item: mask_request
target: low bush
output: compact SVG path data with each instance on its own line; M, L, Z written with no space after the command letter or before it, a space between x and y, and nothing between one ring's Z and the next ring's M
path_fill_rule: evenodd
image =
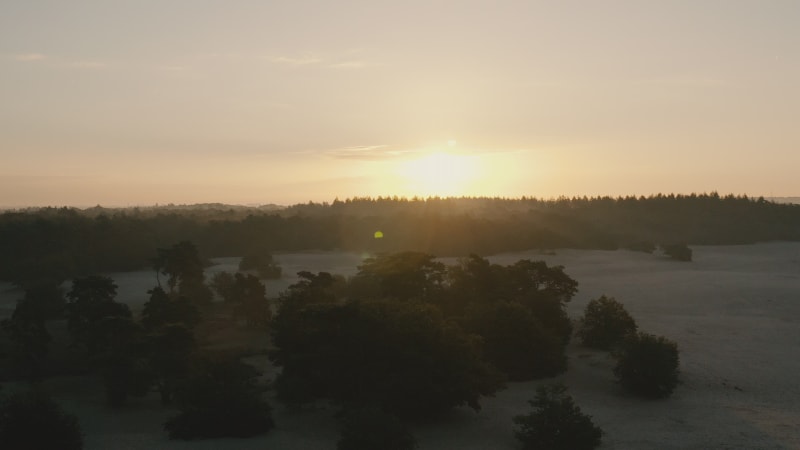
M253 367L233 359L226 359L219 361L204 361L193 370L191 378L176 390L176 398L182 413L163 424L171 439L184 439L234 437L250 437L264 433L274 427L270 406L261 397L261 393L254 380L258 373Z
M582 413L580 409L566 392L566 387L560 383L538 388L536 397L528 403L535 409L530 414L517 416L513 420L519 428L515 430L516 437L522 442L524 450L589 450L597 448L600 444L603 431L593 423L590 416Z
M79 450L83 448L83 437L76 417L63 411L55 401L44 393L37 391L16 393L0 401L0 445L3 449L16 450Z
M623 304L610 297L603 296L590 301L585 308L584 315L581 319L578 334L584 346L605 350L613 349L622 343L626 337L636 332L637 328L636 322L625 309Z
M614 372L623 388L637 395L652 398L661 398L669 396L677 385L678 381L679 352L676 343L665 338L640 332L626 340L623 349L620 353Z
M686 244L681 243L677 244L661 244L660 246L664 254L675 260L687 262L692 261L693 254L691 249Z

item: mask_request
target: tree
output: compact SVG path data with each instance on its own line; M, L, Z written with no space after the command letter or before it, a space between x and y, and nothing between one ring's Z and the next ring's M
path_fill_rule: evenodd
M154 381L154 376L147 360L147 344L142 328L129 317L110 316L102 319L91 329L90 355L94 366L98 369L103 378L108 404L114 407L122 406L130 396L141 397L148 393Z
M566 386L559 384L552 385L539 387L535 398L528 403L535 409L531 413L514 417L513 421L519 427L515 432L517 438L522 442L524 450L589 450L597 448L600 444L603 431L592 423L591 417L582 413L580 409L566 392Z
M226 303L234 305L236 315L244 318L248 326L265 326L271 318L271 310L266 295L266 288L256 276L249 274L244 275L240 273L232 275L226 272L222 272L214 276L214 288L223 298Z
M602 296L597 299L591 300L587 305L580 323L578 334L584 346L605 350L610 350L620 345L626 337L636 332L637 328L635 321L625 309L623 304L611 297Z
M196 367L190 371L191 376L176 390L176 397L181 413L167 421L164 426L171 439L183 439L233 437L249 437L264 433L274 427L270 406L263 400L255 379L258 373L253 367L234 359L201 360Z
M641 332L631 336L626 340L614 370L615 374L623 388L637 395L650 398L662 398L670 395L678 383L679 353L676 343L665 338Z
M281 309L273 333L273 342L276 348L270 355L271 361L284 367L276 382L277 395L284 401L297 402L326 397L342 404L355 403L373 405L401 417L417 417L435 414L455 406L466 404L477 410L481 396L492 394L502 386L502 376L482 359L480 341L477 336L465 333L460 327L446 320L437 307L413 302L381 301L374 300L335 304L311 304L298 309Z
M282 274L282 269L274 260L272 254L264 250L252 250L243 256L239 264L239 270L244 271L255 270L259 278L268 279L279 279Z
M408 428L399 418L375 408L357 408L357 409L345 411L341 431L341 437L337 444L337 450L372 450L376 449L389 450L412 450L417 448L416 440Z
M83 437L76 417L63 411L61 407L51 398L40 391L34 390L15 394L0 400L0 442L5 449L14 450L43 450L48 449L71 450L79 450L83 448Z
M147 357L149 366L152 371L163 404L171 403L175 391L182 381L189 377L191 360L196 344L192 331L182 324L174 323L162 326L147 337L149 350Z
M182 241L167 249L159 248L153 262L156 272L167 276L167 283L170 294L178 293L185 296L195 303L202 304L208 304L213 298L211 290L205 285L204 264L203 260L200 256L196 246L191 241Z
M512 302L499 302L485 305L476 305L470 308L464 320L466 330L482 337L484 342L484 351L486 359L506 374L511 381L522 381L553 376L566 370L567 364L564 341L549 329L543 326L529 310L520 304Z
M412 299L425 300L437 295L441 290L445 275L445 265L435 260L435 256L427 253L409 251L385 255L365 260L363 264L358 267L359 271L351 281L355 286L355 292L359 293L361 298L389 298L401 300L408 300Z
M28 299L22 299L17 305L10 319L6 319L0 322L0 327L9 337L12 344L10 352L10 356L16 370L19 375L31 381L39 380L43 373L43 360L48 351L48 347L52 339L46 328L44 320L44 314L40 305Z
M170 324L180 324L191 330L199 323L200 317L200 312L196 305L185 297L179 294L175 294L171 296L160 287L156 287L148 291L150 298L143 306L141 317L141 325L148 331L153 331Z
M30 285L25 288L25 292L24 301L28 302L31 307L35 306L43 320L55 319L63 317L65 306L65 302L63 290L59 284L40 282L42 283Z
M684 243L678 243L676 244L661 244L660 246L664 254L675 260L687 262L692 261L692 250Z
M89 335L93 326L105 317L131 317L128 306L114 301L117 291L117 286L110 277L92 275L94 276L73 279L71 290L67 293L68 303L67 308L68 328L75 342L89 346Z

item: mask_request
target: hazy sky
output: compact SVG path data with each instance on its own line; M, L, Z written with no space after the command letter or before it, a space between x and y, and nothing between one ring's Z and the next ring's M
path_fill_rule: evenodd
M800 195L800 1L738 0L701 1L372 1L2 0L0 14L0 206L45 205L142 205L173 202L290 203L369 195L478 195L505 196L612 195L707 192L773 196Z

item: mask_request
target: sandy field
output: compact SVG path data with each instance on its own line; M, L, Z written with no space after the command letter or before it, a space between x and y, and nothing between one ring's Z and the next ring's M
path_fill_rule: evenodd
M507 264L526 258L564 265L567 272L580 283L579 292L568 308L571 316L577 319L588 301L604 294L623 302L643 331L666 336L678 343L681 354L681 383L672 397L654 402L626 396L613 380L613 362L605 353L590 351L573 344L569 347L570 369L556 380L565 381L578 405L605 431L602 449L800 449L800 243L769 243L744 246L694 246L694 262L682 263L657 256L626 251L593 251L561 250L552 255L524 252L495 255L491 261ZM334 449L338 434L331 408L321 405L291 411L273 401L276 429L256 439L183 442L169 441L160 428L164 420L176 412L161 408L155 395L137 401L119 411L104 407L102 389L97 381L83 377L65 377L47 381L48 387L68 411L77 414L86 436L86 449ZM421 449L515 449L511 417L529 411L528 402L541 382L515 383L482 403L482 412L459 408L436 423L413 428ZM299 270L353 274L361 255L329 252L275 255L284 270L285 279L268 282L268 295L274 296L295 280L294 273ZM145 291L156 284L153 272L112 273L120 288L119 299L137 309L147 298ZM6 284L0 284L0 317L9 314L19 293ZM235 270L238 258L222 258L208 271ZM264 357L252 359L268 374L275 374Z

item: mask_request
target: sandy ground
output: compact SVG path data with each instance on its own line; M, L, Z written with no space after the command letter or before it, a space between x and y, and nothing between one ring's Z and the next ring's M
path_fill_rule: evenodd
M611 359L604 353L570 346L570 370L558 379L566 381L576 401L605 432L602 449L800 449L800 243L772 243L755 245L694 247L694 262L683 263L656 256L626 251L588 251L564 250L552 255L524 252L498 255L489 259L506 265L522 258L544 259L551 264L561 264L580 283L579 292L567 309L577 319L588 301L604 294L623 302L644 331L669 337L677 342L681 351L682 383L668 400L648 401L626 396L614 382ZM264 449L333 449L338 435L331 409L323 405L292 412L273 401L277 429L257 439L172 442L160 431L162 422L175 412L163 409L154 395L116 412L103 407L103 394L98 382L80 377L50 380L47 384L66 409L78 415L86 436L86 449ZM514 383L494 397L483 400L481 413L462 408L433 424L414 427L420 449L517 449L511 417L525 412L539 382ZM268 292L271 297L294 281L293 273L302 270L352 274L362 259L360 255L337 253L276 254L286 278L268 283ZM136 307L146 300L144 292L155 284L152 272L113 274L120 287L119 299ZM0 284L0 315L7 315L19 294L6 284ZM208 271L235 270L237 258L222 258ZM264 358L256 361L267 374L275 374Z

